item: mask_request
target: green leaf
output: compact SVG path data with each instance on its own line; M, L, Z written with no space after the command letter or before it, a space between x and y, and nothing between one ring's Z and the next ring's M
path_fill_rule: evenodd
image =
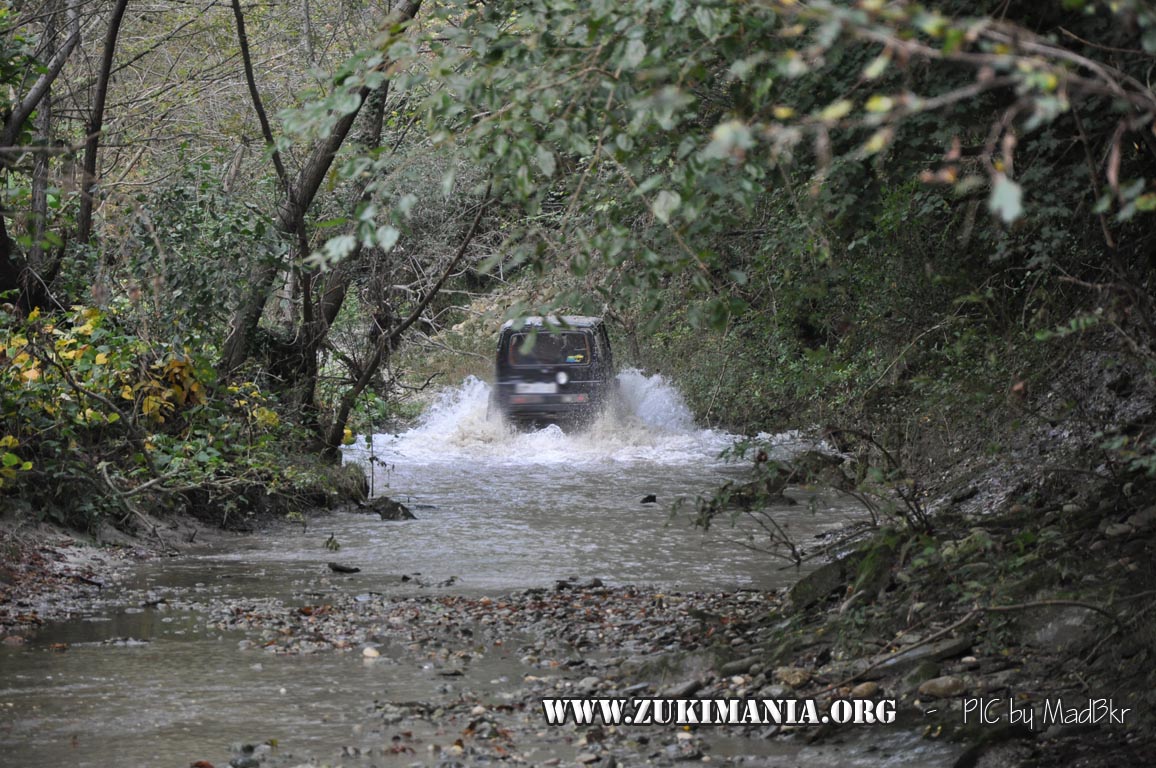
M1023 212L1022 199L1022 189L1020 185L1009 179L1003 173L998 173L989 199L989 209L998 216L1006 223L1012 223L1021 217Z
M704 36L708 38L713 38L717 31L715 15L708 7L698 6L693 13L693 18L697 27Z
M388 252L394 248L398 241L400 236L400 231L396 228L390 225L385 225L377 229L376 236L379 247Z
M0 456L0 462L4 467L9 468L13 467L21 463L20 457L12 452L5 452L1 458Z
M550 150L543 146L539 145L536 149L536 160L539 167L545 176L549 177L553 176L556 168L554 155Z
M705 157L713 159L724 159L730 157L740 157L755 144L749 127L741 121L732 120L717 125L713 131L711 141L703 153Z
M652 205L652 209L656 218L665 223L669 222L671 214L678 208L681 203L681 197L677 192L673 192L666 190L662 190L657 195Z
M638 39L632 39L627 44L622 62L623 69L636 69L646 56L647 48L644 42Z

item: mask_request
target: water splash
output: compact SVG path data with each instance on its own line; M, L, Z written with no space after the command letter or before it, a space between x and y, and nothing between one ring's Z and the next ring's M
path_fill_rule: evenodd
M555 425L523 432L506 423L490 404L491 386L474 376L469 377L459 386L441 391L415 427L398 435L373 435L374 455L428 463L479 461L524 465L574 463L578 464L644 461L663 463L718 461L718 455L737 439L724 432L698 428L682 394L662 375L647 375L635 368L618 373L618 399L586 428L568 432ZM369 451L361 441L346 451L352 460L360 460Z
M695 430L693 415L681 394L666 378L659 374L647 376L638 369L628 369L618 374L619 395L622 407L626 414L641 421L647 428L675 433L688 433Z

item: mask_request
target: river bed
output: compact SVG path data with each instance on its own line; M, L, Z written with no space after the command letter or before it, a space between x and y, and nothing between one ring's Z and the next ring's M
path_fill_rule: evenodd
M239 539L234 546L136 566L120 587L95 599L86 615L48 625L24 647L0 647L0 766L186 766L202 760L217 766L254 759L269 765L473 765L515 758L532 764L590 758L599 766L620 760L608 747L591 748L574 729L550 729L524 704L547 691L568 691L576 680L599 680L592 692L617 693L621 669L633 656L694 644L706 609L753 617L772 590L789 585L799 574L765 552L760 529L747 518L703 532L688 524L694 498L742 476L749 466L719 458L736 437L696 426L676 390L661 378L632 371L620 375L625 405L583 432L567 434L555 427L520 434L486 413L487 386L474 378L442 394L417 427L398 435L376 435L347 449L346 460L366 466L374 491L407 503L418 519L389 523L364 514L337 513ZM943 754L898 729L849 731L845 743L818 745L716 732L683 739L670 726L647 737L620 735L641 762L661 764L691 758L759 765L935 765ZM804 546L861 514L844 499L798 491L796 505L774 510L778 521ZM610 616L587 648L565 617L571 599ZM511 738L472 747L479 720ZM784 457L801 446L796 435L765 438ZM395 720L397 702L433 702L431 712L408 709ZM555 606L528 619L522 613L530 601ZM333 574L328 562L361 569L353 575Z

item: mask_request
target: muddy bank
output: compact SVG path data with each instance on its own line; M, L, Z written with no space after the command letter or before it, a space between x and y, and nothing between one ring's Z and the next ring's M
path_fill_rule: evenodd
M116 591L131 574L133 566L149 560L207 551L235 544L244 534L214 528L186 515L170 515L163 521L151 521L155 527L150 531L127 532L105 525L96 535L66 530L58 526L30 520L17 512L0 515L0 636L10 645L18 645L36 634L44 624L90 613L106 599L115 600Z
M115 585L125 563L152 554L147 549L128 547L99 547L84 543L66 532L46 526L25 527L6 525L0 528L0 637L9 645L19 645L47 621L58 620L87 608L92 594Z

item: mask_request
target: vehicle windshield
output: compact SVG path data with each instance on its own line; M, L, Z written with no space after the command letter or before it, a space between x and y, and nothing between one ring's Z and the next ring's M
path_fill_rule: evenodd
M512 335L509 347L510 364L517 366L550 365L560 364L581 365L589 364L591 357L590 352L589 335L581 332L540 332L536 334L520 333Z

